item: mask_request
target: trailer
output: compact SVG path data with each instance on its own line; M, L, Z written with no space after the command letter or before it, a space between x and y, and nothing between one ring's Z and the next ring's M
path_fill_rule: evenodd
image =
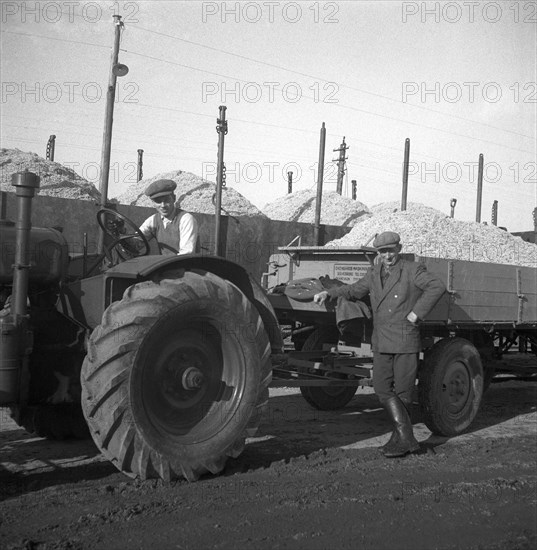
M468 429L478 412L483 394L500 367L505 369L505 356L514 349L528 359L512 371L519 377L537 379L537 268L417 256L413 254L401 254L403 258L421 262L446 285L446 292L420 326L422 344L416 398L422 409L425 424L433 433L445 436L456 436ZM271 256L263 283L279 323L285 330L287 352L281 358L273 358L273 386L297 386L308 403L321 410L337 409L345 406L353 397L359 386L372 386L372 357L371 346L372 320L366 317L356 320L350 330L352 341L337 328L334 301L320 307L311 300L316 290L354 282L363 276L376 261L377 253L373 247L335 248L312 246L288 246L278 248L278 252Z

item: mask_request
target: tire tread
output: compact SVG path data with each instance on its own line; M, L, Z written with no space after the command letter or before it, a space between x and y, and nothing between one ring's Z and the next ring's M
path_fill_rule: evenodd
M181 477L193 482L205 473L216 474L222 470L228 457L236 458L244 448L245 438L254 436L258 428L262 412L268 400L268 389L271 379L272 367L270 359L271 347L262 321L255 307L235 285L210 273L197 270L180 273L178 278L162 278L157 281L146 281L133 285L126 290L121 301L113 303L104 313L101 325L95 329L90 339L88 354L84 362L81 378L83 410L94 440L105 456L115 464L117 468L132 477L136 476L145 479L157 476L165 481ZM161 316L182 302L206 299L228 303L230 311L243 311L255 330L255 341L258 352L260 369L260 381L253 411L242 433L233 443L217 455L202 457L193 462L165 457L147 444L135 424L130 411L128 392L131 368L142 337Z

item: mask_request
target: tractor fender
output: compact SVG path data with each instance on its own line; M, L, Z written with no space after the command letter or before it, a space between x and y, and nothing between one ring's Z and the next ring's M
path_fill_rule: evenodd
M272 353L282 353L283 347L283 340L275 312L265 292L259 283L253 279L243 267L236 263L221 257L196 254L187 254L183 255L171 255L143 256L134 258L121 263L111 268L106 273L108 277L131 278L137 281L153 279L166 272L177 269L196 270L203 270L214 274L221 278L229 281L236 285L255 306L264 324L271 346Z

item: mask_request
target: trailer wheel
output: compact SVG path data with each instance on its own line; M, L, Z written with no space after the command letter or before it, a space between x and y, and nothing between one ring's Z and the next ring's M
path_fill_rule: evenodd
M357 387L349 386L301 386L300 391L305 400L313 407L319 410L336 410L344 407L352 399L356 392ZM331 344L336 345L338 340L338 332L336 326L322 326L315 329L308 337L305 341L302 347L302 351L309 351L322 350L324 344ZM334 378L339 374L336 372Z
M424 414L424 421L428 428L435 434L446 436L455 436L464 432L470 425L478 412L483 392L483 369L479 353L473 344L464 338L445 338L434 345L425 357L424 364L419 373L419 398Z
M87 356L82 367L82 405L93 439L101 451L118 469L131 477L173 479L183 476L191 482L207 472L215 474L222 470L228 457L237 457L243 450L246 436L254 435L260 420L262 410L268 400L268 387L271 377L270 346L263 324L255 307L235 285L210 273L186 271L179 278L139 283L126 290L122 300L111 305L104 313L102 323L91 335Z

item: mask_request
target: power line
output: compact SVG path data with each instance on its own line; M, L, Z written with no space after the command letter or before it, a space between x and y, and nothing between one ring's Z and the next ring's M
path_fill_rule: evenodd
M529 153L533 153L533 151L522 149L520 149L480 138L476 138L453 132L406 121L402 121L411 125L420 126L435 131L437 131L464 138L487 143L519 152ZM242 119L233 119L234 122L239 122L261 126L272 127L307 133L317 133L314 131L268 123L267 123ZM213 117L215 116L183 110L150 105L139 103L132 104L149 108L179 112L214 118ZM389 116L372 113L356 108L348 106L347 108L368 114L401 122L401 120ZM333 104L336 106L341 106L338 104ZM332 136L336 134L328 134Z
M60 38L42 35L37 34L33 33L24 33L17 31L0 30L0 32L10 34L14 34L29 37L36 37L41 38L63 42L73 43L92 46L106 49L110 49L110 46L104 46L106 45L92 43L81 41L69 39Z
M242 59L302 76L326 82L332 82L325 78L285 67L225 50L175 36L134 25L129 27L136 29L155 34L214 51ZM502 131L530 139L536 139L532 136L528 136L524 134L491 125L486 123L447 113L426 107L412 104L404 104L410 107L427 111L444 116L450 117ZM342 87L389 101L401 106L401 101L391 97L344 84L340 85Z
M490 144L500 147L521 152L532 153L532 151L517 148L481 138L474 137L431 126L394 117L339 103L333 103L332 106L338 108L351 110L357 112L390 120L405 124L443 133L454 136ZM202 69L188 65L178 63L165 59L136 52L129 50L124 50L129 53L153 60L162 62L201 72L235 80L241 82L249 82L236 77ZM315 100L310 96L303 95L302 97Z
M479 141L519 152L530 153L534 152L527 150L513 147L492 141L465 135L435 127L409 121L395 117L385 115L339 103L334 103L333 106L345 109L349 109L354 111L363 113L371 116L375 116L394 121L424 128L471 140ZM225 78L230 78L242 82L247 82L242 79L209 71L191 66L178 63L168 60L128 50L122 50L129 53L150 59L167 63L185 68L219 76ZM3 32L28 36L35 36L47 39L84 44L108 49L108 46L72 40L33 34L22 33L15 31L0 31ZM176 37L155 31L134 26L133 28L139 28L146 31L151 32L179 40L192 43L198 46L203 47L241 57L239 54L232 54L228 52ZM313 78L317 77L296 71L280 67L285 70ZM243 56L246 59L257 62L257 60ZM393 99L386 96L379 96L394 101ZM308 96L302 96L311 99L315 99ZM524 137L529 137L522 134L518 134ZM502 129L493 127L500 130L507 131ZM326 82L326 79L319 78ZM363 90L355 89L359 91Z

